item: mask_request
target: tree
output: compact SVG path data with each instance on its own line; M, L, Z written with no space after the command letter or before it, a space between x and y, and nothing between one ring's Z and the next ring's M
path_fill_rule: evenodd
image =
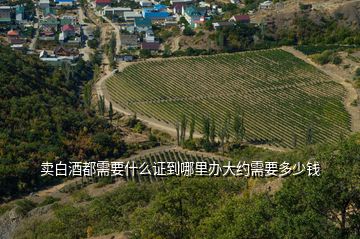
M306 145L312 145L313 143L313 130L311 126L309 127L308 128L306 132Z
M216 132L216 126L214 117L212 117L211 121L210 132L209 136L211 144L213 145L215 144Z
M193 135L195 131L195 122L196 124L195 119L195 115L192 114L191 116L190 125L189 139L192 140L193 140Z
M235 110L237 111L236 112L234 118L234 130L235 142L238 143L244 139L245 135L244 115L244 113L241 113L241 110L239 108Z
M191 36L195 35L195 33L191 27L187 26L186 25L183 31L183 35L187 36Z
M176 133L176 137L177 145L180 146L180 126L178 122L176 122L175 125Z
M209 117L205 116L203 118L203 128L202 126L203 140L206 142L210 142L210 121Z
M186 134L187 122L186 116L183 113L181 117L180 134L180 144L183 144L185 141Z
M104 96L99 96L98 105L99 114L103 116L105 113L106 108L105 107L105 101Z
M109 113L108 111L110 122L112 122L113 116L113 112L114 114L113 109L112 103L110 100L109 107Z

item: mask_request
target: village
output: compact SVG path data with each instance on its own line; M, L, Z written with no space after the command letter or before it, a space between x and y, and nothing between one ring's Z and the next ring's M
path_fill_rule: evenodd
M136 1L128 0L124 1L96 0L89 2L82 0L78 2L74 0L45 0L33 1L0 1L0 43L27 54L37 54L40 59L51 64L60 64L64 61L74 63L79 59L89 60L100 45L100 33L101 27L98 23L105 23L112 27L116 37L116 50L115 61L133 61L138 59L164 55L177 49L169 47L178 41L180 36L186 36L191 39L204 35L203 31L219 29L237 24L251 24L250 16L254 13L254 9L247 12L231 15L237 7L245 6L241 1L231 0L227 3L212 4L202 1L198 2L193 0L167 0L159 2L146 0ZM265 1L258 6L258 10L265 10L273 7L272 1ZM192 47L190 42L188 48ZM202 37L206 40L206 35Z

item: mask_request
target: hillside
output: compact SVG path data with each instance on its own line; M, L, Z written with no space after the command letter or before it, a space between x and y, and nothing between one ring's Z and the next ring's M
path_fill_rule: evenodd
M111 189L107 187L107 193L99 195L93 193L94 187L89 186L69 192L66 201L46 200L42 203L33 205L33 209L26 212L21 225L15 234L16 239L37 237L47 239L98 238L110 239L117 235L121 238L252 238L330 238L357 238L360 234L358 211L360 198L359 177L360 137L357 135L336 144L309 148L288 153L278 153L249 147L231 154L231 163L235 166L237 162L248 163L255 161L289 162L293 166L298 162L306 164L310 159L321 163L321 177L309 176L306 168L303 174L283 178L273 177L246 177L242 176L214 177L201 176L191 177L153 177L150 181L146 180L136 183L130 182L116 183ZM157 152L159 153L142 156L142 160L163 160L168 162L176 159L183 162L191 158L190 154L171 152ZM99 183L95 190L104 187ZM295 173L302 169L294 169ZM205 161L210 159L203 157Z
M12 51L8 48L0 47L0 153L0 201L11 198L23 193L30 192L37 188L48 184L49 179L45 180L40 177L40 166L43 161L50 161L61 160L66 162L74 158L80 160L97 159L101 157L119 157L126 149L120 137L106 121L95 116L93 112L84 110L80 98L80 86L88 79L92 78L92 66L82 62L75 66L65 65L58 69L53 68L43 63L34 57L21 55Z
M217 133L221 128L229 114L232 121L238 107L242 113L246 131L245 138L248 142L256 144L270 144L286 147L293 147L305 145L309 129L313 132L313 138L316 143L337 141L340 135L349 133L350 119L342 102L345 95L344 89L327 75L289 53L282 50L266 50L232 54L187 58L181 58L159 61L149 61L131 65L122 72L107 80L106 84L111 100L124 110L142 115L154 122L158 122L173 127L180 119L183 114L189 118L194 114L196 119L198 132L202 132L202 119L206 117L215 118Z

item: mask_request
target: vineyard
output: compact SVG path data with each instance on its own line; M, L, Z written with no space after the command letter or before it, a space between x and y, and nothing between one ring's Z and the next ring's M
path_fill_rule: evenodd
M122 72L115 75L106 81L106 87L113 102L124 109L173 126L179 119L182 114L189 116L193 113L196 117L196 129L201 133L201 121L204 116L214 117L218 128L222 125L228 112L233 113L238 106L244 114L246 133L245 139L252 143L268 143L285 147L293 147L295 139L298 146L306 143L307 132L311 129L314 142L333 142L338 140L341 135L349 134L350 128L350 118L343 104L345 90L338 84L334 82L325 74L289 53L282 50L271 50L186 58L148 61L130 65Z

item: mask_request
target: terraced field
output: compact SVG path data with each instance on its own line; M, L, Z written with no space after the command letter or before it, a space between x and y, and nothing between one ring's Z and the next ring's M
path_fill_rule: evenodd
M111 78L107 80L106 85L112 101L126 110L172 125L179 120L181 114L189 115L194 114L197 118L197 130L201 129L201 120L204 115L215 117L217 125L223 124L227 112L233 113L238 105L245 114L246 140L256 143L264 142L291 148L296 134L298 145L303 145L306 141L306 132L310 127L313 131L314 142L332 142L338 140L340 135L350 133L350 118L344 107L343 102L345 91L342 86L334 82L325 74L289 53L278 49L271 50L186 58L148 61L131 65Z

